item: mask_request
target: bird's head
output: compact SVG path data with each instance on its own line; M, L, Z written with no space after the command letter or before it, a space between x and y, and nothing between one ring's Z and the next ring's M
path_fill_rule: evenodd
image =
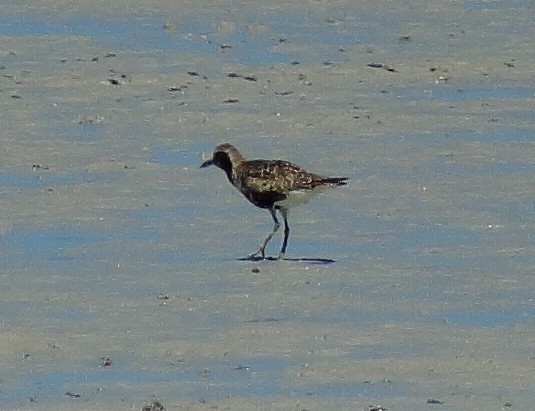
M229 177L232 175L232 171L245 160L237 148L231 144L227 143L219 145L215 147L213 151L212 158L202 163L200 167L203 168L214 165L220 168L226 172Z

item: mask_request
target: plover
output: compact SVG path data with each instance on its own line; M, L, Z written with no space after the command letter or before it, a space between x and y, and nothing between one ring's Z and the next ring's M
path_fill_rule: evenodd
M284 224L284 237L278 258L283 260L286 252L290 230L288 222L288 215L289 209L308 202L312 196L318 194L328 187L341 186L346 184L347 177L326 177L309 172L298 166L287 161L279 160L246 160L237 148L231 144L225 143L214 147L212 158L204 162L200 167L203 168L214 165L225 171L229 181L234 186L254 205L269 211L274 223L273 229L264 240L256 251L248 256L252 259L257 258L265 259L265 247L280 227L276 212L279 211L283 218Z

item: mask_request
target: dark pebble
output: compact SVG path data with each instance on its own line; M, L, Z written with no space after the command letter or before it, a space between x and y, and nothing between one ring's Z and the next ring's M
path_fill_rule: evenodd
M40 164L33 164L32 167L33 171L37 170L38 169L45 170L49 170L49 167L48 166L44 166Z
M101 357L101 361L100 366L103 367L110 367L112 365L112 361L111 358L107 357Z
M398 71L391 67L382 63L370 63L366 65L368 66L366 67L375 68L381 68L387 71L392 72L396 72Z
M81 395L76 393L72 393L68 391L63 395L68 396L72 398L80 398L81 396Z
M160 401L156 400L153 401L153 402L147 405L142 408L142 411L165 411L165 409L163 405Z
M166 90L169 92L181 92L186 89L187 89L187 87L186 85L183 85L179 86L170 87Z

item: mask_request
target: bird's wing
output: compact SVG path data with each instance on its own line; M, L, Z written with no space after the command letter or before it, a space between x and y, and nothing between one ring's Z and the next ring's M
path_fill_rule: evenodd
M243 183L249 190L257 192L275 192L285 194L292 190L312 188L316 176L289 162L280 160L254 160L246 162L243 174Z

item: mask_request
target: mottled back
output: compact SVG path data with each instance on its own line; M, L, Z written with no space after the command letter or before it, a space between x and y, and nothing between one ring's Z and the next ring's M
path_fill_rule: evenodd
M264 191L272 191L284 194L294 190L305 189L313 189L323 177L308 172L301 168L289 162L281 160L253 160L242 163L241 172L242 186L246 187L250 190L259 192Z

